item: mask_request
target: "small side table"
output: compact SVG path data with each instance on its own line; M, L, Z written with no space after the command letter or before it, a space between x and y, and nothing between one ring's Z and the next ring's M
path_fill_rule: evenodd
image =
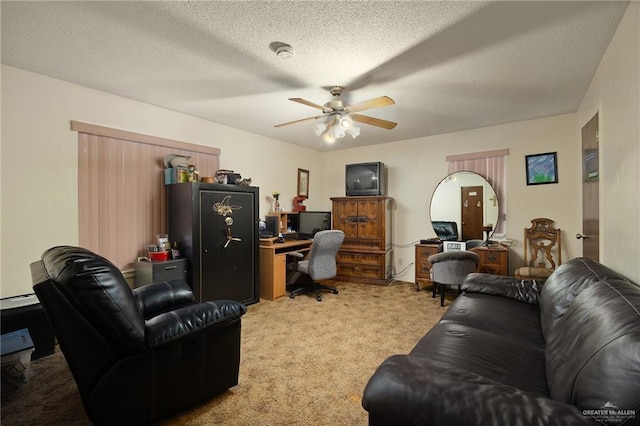
M135 261L135 287L137 288L150 283L161 281L167 281L181 279L187 281L187 258L162 261Z

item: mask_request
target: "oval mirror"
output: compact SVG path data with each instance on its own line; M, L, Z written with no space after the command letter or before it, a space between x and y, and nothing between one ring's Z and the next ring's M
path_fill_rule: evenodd
M450 174L441 181L436 188L431 198L430 213L433 229L437 236L444 241L461 241L489 239L497 224L499 207L498 200L495 191L488 181L475 172L462 171Z

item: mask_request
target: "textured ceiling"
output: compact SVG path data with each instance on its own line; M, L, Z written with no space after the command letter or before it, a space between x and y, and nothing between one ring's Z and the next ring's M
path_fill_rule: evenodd
M301 1L120 2L112 1L28 2L2 2L2 63L189 114L197 117L321 151L377 144L572 112L576 110L629 2L561 1L466 2L384 1ZM396 100L396 105L361 113L399 123L393 131L362 125L361 136L354 140L348 136L329 146L312 133L310 122L276 129L273 125L316 115L319 110L287 100L296 96L320 105L330 101L329 86L344 85L345 92L341 99L351 104L384 95ZM294 49L294 58L281 61L270 48L271 42L289 43Z

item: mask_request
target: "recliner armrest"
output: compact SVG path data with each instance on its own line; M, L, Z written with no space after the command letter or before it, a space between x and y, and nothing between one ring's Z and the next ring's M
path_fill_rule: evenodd
M512 277L503 276L484 273L472 273L466 277L461 286L461 290L467 293L479 293L500 296L538 306L539 302L541 289L541 285L534 280L517 280Z
M145 323L145 332L147 344L151 347L155 347L182 337L187 334L210 327L221 327L234 320L238 319L246 313L246 307L241 303L229 300L218 300L201 303L193 304L163 313L148 319Z
M136 297L141 311L145 319L164 311L172 309L194 301L194 296L192 291L188 284L183 280L173 280L169 281L157 282L142 286L133 290L133 292Z

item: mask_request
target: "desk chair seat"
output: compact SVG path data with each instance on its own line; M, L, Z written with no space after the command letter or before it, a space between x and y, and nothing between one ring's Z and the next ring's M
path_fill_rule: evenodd
M316 281L331 279L337 275L336 255L341 246L344 239L344 232L337 230L327 230L325 231L320 231L315 234L309 255L306 260L297 261L294 265L298 272L308 275L312 281L290 292L289 297L293 298L302 293L315 292L317 301L322 301L321 291L326 290L338 295L338 291L336 287L321 284ZM303 253L294 252L286 254L300 258L304 257Z

